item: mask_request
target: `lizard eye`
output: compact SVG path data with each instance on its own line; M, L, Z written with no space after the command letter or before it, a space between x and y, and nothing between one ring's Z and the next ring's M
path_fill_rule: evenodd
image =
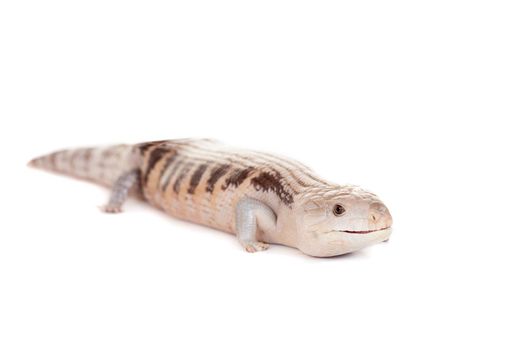
M345 209L342 205L339 204L335 204L333 208L333 212L335 216L340 216L344 214L346 210Z

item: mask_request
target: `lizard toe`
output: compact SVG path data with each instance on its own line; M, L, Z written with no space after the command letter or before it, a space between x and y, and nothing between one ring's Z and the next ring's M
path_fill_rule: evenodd
M262 242L248 242L243 244L246 251L252 253L256 252L261 251L267 250L269 248L269 244Z

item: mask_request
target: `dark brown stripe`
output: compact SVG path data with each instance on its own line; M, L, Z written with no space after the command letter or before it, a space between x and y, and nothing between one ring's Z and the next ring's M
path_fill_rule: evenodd
M209 178L207 182L206 192L212 193L214 189L215 185L219 180L221 178L226 174L227 174L231 167L231 165L227 164L223 164L216 167L216 168L212 170Z
M275 193L286 205L291 205L294 201L293 195L284 188L283 183L283 177L279 173L273 174L266 172L262 172L257 176L251 179L251 183L257 191L262 191L266 192L270 191Z
M230 176L226 179L224 185L223 183L222 189L224 190L230 186L237 187L244 182L249 175L254 171L254 167L248 167L244 169L235 169Z
M148 158L148 163L145 170L143 174L144 178L143 180L143 184L146 185L148 184L149 176L155 167L165 155L171 151L170 149L165 148L161 146L159 146L151 151Z
M175 163L173 167L171 167L169 174L168 176L167 174L167 180L162 186L162 191L165 192L172 178L181 165L184 163L183 160L179 159L178 160L174 160Z
M178 175L176 180L173 186L173 189L175 193L179 193L180 189L181 182L183 181L185 177L189 172L191 168L193 165L194 164L190 162L185 164L181 171Z
M156 141L143 143L139 144L136 146L139 150L141 154L142 155L143 155L150 149L155 146L157 146L166 142L167 141L164 140L160 141Z
M279 171L273 167L276 165L278 166L288 173L288 174L299 186L306 187L310 186L303 181L294 173L292 169L286 167L285 165L277 163L274 159L270 159L266 156L267 162L263 165L268 168L272 171L276 173L279 173ZM241 159L254 162L253 161L252 159L246 156L240 155L236 155ZM300 168L296 168L297 171L301 171L302 172ZM259 155L257 155L263 158L265 158Z
M195 190L208 166L208 164L201 164L194 172L191 177L190 181L190 185L187 192L190 194L194 194Z

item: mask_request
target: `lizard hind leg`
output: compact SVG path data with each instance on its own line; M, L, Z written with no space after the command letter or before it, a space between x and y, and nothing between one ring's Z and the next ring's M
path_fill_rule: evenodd
M269 245L266 243L257 240L257 232L258 228L263 231L267 232L275 230L276 224L276 216L272 209L262 202L251 198L244 198L239 201L236 207L236 233L239 241L246 251L251 253L268 249Z
M122 207L124 203L128 196L130 189L134 186L138 184L140 177L140 172L138 169L134 169L125 173L118 178L113 185L111 195L109 200L107 204L101 207L102 211L109 213L118 213L122 212Z

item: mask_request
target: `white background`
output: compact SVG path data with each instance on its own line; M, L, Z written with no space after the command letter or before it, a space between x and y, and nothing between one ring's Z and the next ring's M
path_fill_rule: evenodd
M525 79L525 13L522 1L164 1L1 1L0 5L1 222L0 227L0 349L275 349L445 349L458 348L523 349L525 240L523 151ZM289 248L275 246L263 253L245 254L233 236L173 219L139 201L128 202L123 215L104 215L96 208L108 198L107 189L24 167L31 157L64 147L143 141L181 137L212 137L233 145L276 152L301 160L330 180L361 185L379 194L394 214L394 233L390 241L338 259L314 259Z

